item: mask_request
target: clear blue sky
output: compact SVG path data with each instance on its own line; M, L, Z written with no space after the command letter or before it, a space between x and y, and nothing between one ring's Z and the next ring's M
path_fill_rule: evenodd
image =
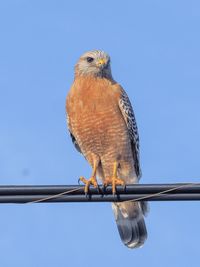
M124 86L134 106L140 133L141 147L142 183L198 182L200 178L199 162L200 110L200 5L199 1L170 0L166 1L151 0L141 1L105 1L57 1L7 0L0 3L0 135L0 184L76 184L80 175L90 176L90 169L84 158L76 152L67 133L65 118L65 98L73 79L73 67L80 54L91 49L102 49L108 52L112 59L113 77ZM114 221L109 203L93 204L47 204L21 205L0 205L0 266L6 267L83 266L137 266L180 267L197 266L199 261L199 246L200 204L196 202L151 203L151 210L146 221L149 234L148 240L142 249L129 250L121 244Z

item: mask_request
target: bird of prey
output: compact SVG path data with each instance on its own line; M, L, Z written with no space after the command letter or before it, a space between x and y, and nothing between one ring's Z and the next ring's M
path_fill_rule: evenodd
M112 185L112 191L115 195L117 185L133 184L139 181L141 174L139 158L139 140L138 131L134 114L130 101L124 89L112 77L109 55L103 51L99 50L95 50L84 53L75 66L75 79L67 96L66 103L67 118L68 128L73 142L77 150L82 153L92 167L92 172L91 176L88 180L83 177L79 178L85 185L85 191L87 194L90 184L97 188L97 177L99 177L105 186ZM147 210L146 202L135 202L127 201L123 202L112 203L112 207L120 236L123 242L127 247L132 248L141 247L147 238L147 232L144 219L144 216Z

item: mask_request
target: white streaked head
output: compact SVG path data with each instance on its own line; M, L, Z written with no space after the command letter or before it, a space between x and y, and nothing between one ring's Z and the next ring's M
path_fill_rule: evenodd
M110 79L112 79L112 77L110 65L110 59L109 55L105 52L101 50L92 50L94 51L89 51L83 54L79 59L75 67L75 76L83 76L83 75L99 77Z

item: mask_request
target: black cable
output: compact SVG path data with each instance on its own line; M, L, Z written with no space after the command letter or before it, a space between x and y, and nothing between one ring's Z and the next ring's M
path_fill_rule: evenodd
M47 186L43 185L29 186L31 185L21 186L0 186L0 203L30 203L39 202L39 203L48 202L106 202L138 200L159 201L177 201L200 200L200 183L185 183L180 184L142 184L126 185L125 188L121 186L117 186L117 194L112 196L112 190L111 186L104 188L103 186L99 186L99 190L93 187L90 187L87 197L84 192L84 186L66 185L49 185Z
M34 185L36 186L28 185L6 185L4 186L0 186L0 196L3 195L44 195L59 194L63 192L69 193L69 191L75 190L77 191L70 192L70 195L84 195L84 185ZM121 186L117 186L117 194L153 194L168 190L174 190L170 193L177 193L175 194L182 193L200 193L200 183L176 183L172 184L136 184L126 185L126 187ZM92 186L91 186L89 190L90 194L112 194L112 187L108 185L105 189L101 184L98 190Z
M152 201L195 201L200 200L200 194L166 194L160 195L150 196L146 194L139 194L129 195L126 194L122 195L103 195L105 196L97 195L87 195L89 196L81 195L64 195L56 197L51 198L52 196L48 195L49 198L47 198L47 195L19 195L5 196L7 195L0 196L0 202L1 204L10 203L20 204L31 203L45 203L49 202L53 203L64 202L116 202L124 201L137 200L140 198L144 198L145 200Z

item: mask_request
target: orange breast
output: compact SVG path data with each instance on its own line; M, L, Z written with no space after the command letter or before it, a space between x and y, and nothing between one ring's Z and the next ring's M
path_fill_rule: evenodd
M117 87L112 85L111 82L105 79L89 78L80 78L75 81L67 97L67 104L66 106L69 119L69 126L79 145L84 155L88 157L90 152L99 156L100 158L108 154L110 158L114 158L124 156L128 156L127 151L130 157L130 142L126 125L123 117L118 106L118 100L120 95L120 91Z

